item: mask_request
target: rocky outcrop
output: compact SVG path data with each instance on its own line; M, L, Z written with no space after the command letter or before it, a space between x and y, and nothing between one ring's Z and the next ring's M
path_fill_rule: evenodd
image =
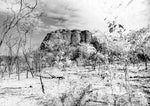
M90 43L92 38L92 33L90 31L86 30L82 31L81 31L80 35L81 37L81 41L79 42L83 43L81 42Z
M80 35L81 31L79 30L72 30L71 33L71 40L70 44L77 45L80 43L81 37Z
M60 30L53 31L47 34L47 36L46 36L41 44L40 48L41 50L52 51L52 48L57 45L62 45L64 43L68 45L75 45L75 46L81 43L88 43L88 44L90 43L92 38L92 34L91 32L87 30L83 30L83 31L75 29L74 30L62 29L58 29Z

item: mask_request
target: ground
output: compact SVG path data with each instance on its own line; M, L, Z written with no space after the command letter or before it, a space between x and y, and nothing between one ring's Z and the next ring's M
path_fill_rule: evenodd
M125 81L124 67L121 65L111 65L103 66L97 67L96 71L92 71L90 67L80 67L72 66L74 67L69 67L62 71L62 68L56 68L58 67L50 68L46 68L42 70L44 71L40 74L43 78L44 76L43 81L45 89L45 94L42 93L40 80L39 79L39 73L33 78L30 76L27 80L24 73L21 74L21 78L18 82L16 74L12 74L10 78L7 75L0 80L0 106L79 106L74 104L80 104L80 106L116 106L129 106L129 96L131 96L132 106L148 106L149 99L150 95L150 83L149 85L150 77L150 70L145 71L143 66L138 69L136 66L128 66L129 73L127 76L129 81ZM61 79L54 78L51 80L50 76L51 75L59 77L65 77Z

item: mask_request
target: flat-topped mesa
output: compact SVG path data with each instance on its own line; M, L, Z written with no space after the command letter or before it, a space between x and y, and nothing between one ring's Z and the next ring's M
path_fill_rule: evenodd
M64 29L58 29L60 30L53 31L47 34L42 43L41 44L40 48L41 50L45 50L50 49L50 45L51 47L52 45L57 43L58 44L63 41L65 41L66 44L71 45L77 45L81 43L90 43L92 38L92 33L90 31L86 30L81 31L81 30L76 29L72 30Z

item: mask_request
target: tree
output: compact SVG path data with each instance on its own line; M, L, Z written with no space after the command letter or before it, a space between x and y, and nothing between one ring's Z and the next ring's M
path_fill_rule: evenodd
M30 18L37 6L37 0L30 2L28 2L24 0L18 0L17 3L18 7L19 6L17 10L16 11L12 8L10 8L10 14L7 14L6 18L3 22L2 26L1 27L1 31L0 44L0 48L1 46L5 40L6 38L6 45L8 46L9 50L9 58L11 58L7 60L11 60L10 63L9 73L10 71L11 73L12 59L13 55L15 55L14 59L16 59L16 64L18 76L18 79L20 79L19 76L19 59L18 57L21 46L22 40L22 39L21 35L22 34L16 32L19 32L19 29L17 28L20 28L22 24L23 20ZM17 36L19 38L14 44L10 44L14 41L12 40L19 34L19 37ZM12 54L13 52L13 50L12 50L14 46L15 46L17 45L16 53ZM15 34L11 35L13 34L10 33L15 32Z
M19 34L19 38L17 46L15 58L16 58L15 61L16 59L15 65L16 63L16 69L17 67L16 72L18 76L18 80L20 80L20 66L21 62L19 57L19 53L21 46L22 39Z
M36 7L37 3L37 0L36 3L32 9L33 9L31 13L30 11L30 15L29 13L28 16L23 18L22 21L21 19L19 24L18 22L17 29L17 30L21 38L21 42L20 40L21 43L20 43L22 47L22 49L21 49L26 63L27 65L27 73L26 77L28 78L28 73L30 72L32 76L33 77L34 77L33 73L32 69L33 71L33 57L29 54L32 53L31 48L32 48L30 43L30 48L29 46L28 48L29 45L26 44L29 43L28 40L28 38L30 38L30 42L31 42L31 37L33 33L34 29L35 31L36 26L39 26L36 24L39 24L38 21L39 23L37 15L33 13L33 11ZM26 5L25 6L26 8Z
M13 55L13 49L16 45L17 43L17 39L16 38L12 38L12 35L9 35L9 37L8 35L6 39L5 37L6 44L8 48L8 59L7 64L9 72L9 76L10 78L10 74L11 74L14 63L15 60L13 59L15 59Z
M2 44L3 44L4 40L8 33L9 33L17 27L19 27L19 23L24 19L30 16L31 14L35 9L37 5L37 0L35 0L35 4L25 2L24 0L19 0L18 5L19 3L19 10L17 11L13 11L15 10L11 9L11 15L7 15L6 21L5 19L2 25L2 29L0 41L0 48Z
M37 0L36 0L33 2L28 2L24 0L18 0L17 3L18 7L19 6L18 10L14 11L14 10L12 7L10 10L10 14L8 14L6 20L4 20L1 28L1 35L0 42L0 46L2 45L5 40L6 42L6 44L9 49L9 59L7 60L11 60L9 62L9 73L10 73L12 69L11 69L13 61L16 65L17 70L16 71L18 75L18 81L20 78L20 73L19 75L20 71L19 73L20 68L19 55L20 50L23 40L21 33L19 31L22 24L25 19L26 19L26 20L30 18L37 6ZM13 48L16 47L16 51L14 54Z
M147 63L148 65L148 61L150 61L150 45L149 47L150 41L150 27L148 26L147 28L143 28L137 31L133 31L130 33L128 35L127 39L131 46L130 45L130 49L133 54L133 56L138 58L138 61L144 62L145 64L145 69L147 70L148 68Z
M42 91L45 95L45 90L44 85L41 74L42 68L42 58L45 54L45 53L38 49L38 51L37 49L34 53L34 59L37 64L39 67L38 66L39 70L40 76L39 76L42 90ZM37 70L37 69L36 68L36 70Z
M31 22L27 22L25 21L26 19L21 23L21 26L18 31L21 33L22 33L23 36L22 37L23 41L22 39L22 52L24 57L27 64L27 68L28 66L27 71L27 76L26 76L28 79L28 72L30 72L33 78L34 76L32 71L33 67L30 65L32 65L33 59L31 60L29 53L30 55L31 51L31 49L30 51L31 47L28 48L27 45L28 42L27 41L28 35L31 36L31 32L32 34L34 28L34 24Z
M107 25L108 23L108 31L111 39L115 41L119 38L119 39L122 38L123 38L123 33L124 33L126 29L125 29L124 25L121 24L116 21L116 17L115 20L111 21L108 20ZM105 18L105 20L106 20L106 19Z

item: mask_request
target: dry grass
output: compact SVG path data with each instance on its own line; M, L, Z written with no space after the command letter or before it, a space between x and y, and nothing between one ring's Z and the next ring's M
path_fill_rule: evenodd
M142 82L142 81L139 77L139 81L132 80L135 78L130 78L130 76L136 76L135 72L139 74L142 72L138 72L132 67L128 68L129 72L128 77L129 78L128 83L125 80L124 71L121 70L123 67L115 65L110 65L106 67L105 66L101 66L101 70L96 69L96 71L91 71L90 72L88 68L78 67L74 67L66 68L66 71L61 71L61 69L57 68L47 68L43 71L42 75L46 77L50 77L50 75L54 76L57 78L48 79L43 78L43 82L45 87L45 94L42 94L40 83L38 77L34 78L24 79L26 78L20 77L22 78L19 82L15 77L17 76L13 75L10 79L5 76L5 79L2 79L0 83L1 83L0 89L1 89L0 103L4 105L1 106L18 106L17 103L23 104L24 102L24 105L18 105L21 106L132 106L148 106L146 95L143 91ZM60 76L64 76L64 79L56 79ZM15 103L13 104L15 105L11 105L11 102ZM26 76L23 73L22 76ZM31 104L31 100L33 101ZM8 102L5 101L8 100Z

